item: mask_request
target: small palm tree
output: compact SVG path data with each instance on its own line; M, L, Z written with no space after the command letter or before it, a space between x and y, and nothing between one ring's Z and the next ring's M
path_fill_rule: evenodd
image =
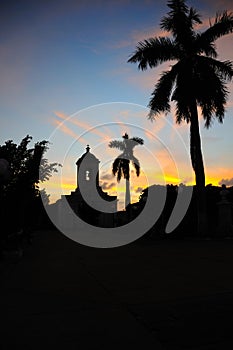
M122 177L126 180L125 206L125 209L129 203L130 205L130 162L132 162L134 167L136 171L136 175L139 176L140 174L140 166L139 161L133 154L133 150L135 146L139 145L143 145L144 141L138 137L134 137L129 139L127 132L122 137L124 141L114 140L109 143L109 148L116 148L123 152L115 159L112 165L112 171L114 176L117 175L117 180L119 183Z
M152 93L152 97L149 103L150 110L149 117L152 121L161 113L170 111L170 101L175 101L176 107L176 120L178 124L184 121L190 124L190 150L192 166L195 174L198 199L198 230L201 234L206 228L205 185L205 175L201 144L197 107L200 107L207 128L209 128L215 116L219 122L223 122L226 101L228 93L226 86L226 81L231 81L233 74L233 66L231 61L218 61L215 42L219 38L233 31L233 13L225 12L221 15L217 15L215 21L208 29L201 33L194 31L194 24L202 24L199 13L194 9L187 7L185 0L172 0L167 2L171 12L161 20L160 28L171 33L173 37L155 37L139 42L133 55L129 58L128 62L138 63L138 68L142 70L155 67L164 62L170 61L175 62L168 71L163 72Z

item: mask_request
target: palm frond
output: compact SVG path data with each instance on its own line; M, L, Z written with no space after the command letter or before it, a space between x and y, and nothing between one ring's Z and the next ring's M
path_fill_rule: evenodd
M117 181L120 182L121 178L124 177L125 179L129 179L129 160L125 158L124 154L121 154L120 156L115 159L112 165L112 172L114 176L117 175Z
M155 116L156 115L162 112L169 112L170 110L170 100L172 89L174 85L176 79L177 73L177 69L179 65L178 62L177 64L173 66L171 70L163 72L158 82L155 86L155 89L152 94L152 97L149 103L150 112L148 118L149 116L149 119L153 120Z
M139 176L140 174L140 165L139 160L135 157L133 156L131 160L132 160L133 164L134 167L136 171L136 175Z
M160 23L160 28L172 33L174 37L175 41L180 44L182 48L189 47L194 38L193 24L196 22L198 23L202 21L200 21L200 17L196 10L192 8L189 9L185 2L181 0L174 0L167 3L171 10L168 15L163 17Z
M211 126L215 116L220 123L224 122L223 121L225 110L225 106L228 93L227 89L226 89L223 81L214 74L210 77L211 89L209 89L208 93L204 93L200 94L197 98L197 103L201 108L203 117L205 121L205 127L208 128ZM206 85L204 85L202 89L203 90L205 89Z
M114 161L112 167L112 172L114 176L117 174L117 181L120 182L122 175L122 159L119 157L117 157Z
M205 54L206 56L215 58L217 57L217 53L216 48L214 43L209 41L207 37L203 36L202 34L196 33L195 41L194 43L193 50L198 54Z
M190 116L191 116L189 108L190 102L194 97L195 94L194 89L195 88L192 81L192 76L193 66L192 61L191 63L189 59L185 59L179 62L179 69L176 76L175 88L171 98L172 101L175 101L176 105L176 121L179 125L183 121L190 122Z
M200 14L197 11L197 10L192 7L189 10L184 1L171 1L170 6L168 3L168 6L173 9L168 13L168 15L163 17L161 21L161 28L166 30L169 31L174 32L177 26L177 24L183 20L189 27L190 28L192 28L195 23L201 24L202 23Z
M189 9L189 13L188 17L192 26L194 23L199 24L201 24L202 23L200 14L197 11L197 10L192 7Z
M211 126L214 116L217 118L220 123L222 123L224 116L225 106L228 94L228 91L226 87L226 81L231 79L233 75L233 70L232 63L228 61L223 62L210 58L200 56L196 58L196 67L197 71L193 77L192 84L194 91L194 93L197 103L201 108L203 117L205 121L205 127L209 128Z
M233 32L233 13L225 11L221 14L217 14L215 18L213 25L210 21L210 26L206 31L201 34L201 38L204 42L208 42L210 43L225 35Z
M116 158L113 163L112 166L112 172L114 176L115 176L118 170L120 162L120 158Z
M222 79L227 81L231 81L233 77L233 63L230 61L229 60L225 61L221 61L208 57L200 56L202 57L197 57L198 62L206 63L205 64L205 69L209 67L214 70L215 74L217 74Z
M127 159L123 159L122 162L122 171L124 176L124 180L125 179L129 180L130 176L130 170L129 165L130 161Z
M144 144L144 140L142 138L136 137L132 137L130 140L134 142L134 146L141 145L143 145Z
M164 37L158 37L156 38L152 38L139 42L133 55L129 58L128 62L133 63L138 63L138 69L145 70L149 67L152 68L164 62L177 59L179 56L179 50L175 43L171 39Z
M111 148L116 148L122 151L124 151L125 147L124 142L117 140L114 140L110 141L108 146Z
M175 112L176 122L177 124L181 124L184 120L185 121L188 123L190 123L191 119L191 116L190 111L186 103L186 102L183 101L182 98L177 98L176 101L176 107Z
M171 32L169 31L174 32L175 27L176 29L176 23L180 20L181 22L182 16L186 16L187 18L189 10L184 0L175 0L177 1L172 0L167 2L167 6L172 10L168 12L168 15L163 17L160 23L160 27L165 30Z

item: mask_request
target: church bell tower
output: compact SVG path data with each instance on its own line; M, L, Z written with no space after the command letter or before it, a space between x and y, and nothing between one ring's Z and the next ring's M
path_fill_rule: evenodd
M97 189L99 186L99 165L100 161L90 152L90 148L87 144L86 151L76 162L77 168L77 188L79 187L79 183L81 183L86 187L91 189L94 185Z

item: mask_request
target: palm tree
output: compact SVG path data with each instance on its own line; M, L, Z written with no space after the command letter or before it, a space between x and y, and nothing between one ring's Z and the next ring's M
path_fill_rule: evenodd
M197 107L200 107L206 128L210 127L215 116L221 124L223 121L228 91L225 84L233 78L233 66L231 61L218 61L215 42L219 38L233 31L233 13L224 12L220 15L216 15L214 23L210 23L209 28L201 33L194 30L194 25L202 23L199 13L193 8L188 7L185 0L170 0L167 4L170 9L167 16L163 17L160 24L161 29L171 33L173 37L155 37L139 42L135 51L127 62L138 63L138 68L142 70L155 67L164 62L172 61L171 69L163 72L156 85L149 103L150 112L148 118L153 121L160 113L170 112L170 102L175 101L177 123L186 122L190 125L190 152L192 165L195 175L196 187L198 198L197 212L198 216L198 233L204 233L206 226L205 181L205 176Z
M139 176L140 174L140 166L139 161L133 154L133 150L135 146L139 145L143 145L144 141L138 137L134 137L129 139L127 132L122 137L124 141L114 140L109 143L109 148L116 148L123 152L115 159L112 165L112 171L114 176L117 175L117 180L119 183L123 176L126 181L125 205L125 209L129 203L130 205L130 162L132 162L134 167L136 171L136 175Z

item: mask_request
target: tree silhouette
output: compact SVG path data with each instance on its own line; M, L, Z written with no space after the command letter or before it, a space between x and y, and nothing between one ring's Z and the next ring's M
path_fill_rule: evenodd
M124 141L114 140L109 143L109 148L116 148L123 152L115 159L112 165L112 171L114 176L117 175L117 180L119 183L123 176L126 181L125 204L125 209L129 203L130 205L130 162L132 162L134 167L136 171L136 175L139 176L140 174L140 164L138 159L134 157L133 152L134 147L138 145L143 145L144 141L138 137L134 137L129 139L127 132L122 137Z
M224 12L220 15L216 15L214 23L210 23L209 28L201 33L194 30L194 25L202 23L199 13L193 8L188 7L185 0L170 0L167 4L170 9L167 16L163 17L160 24L161 29L171 33L173 37L155 37L139 42L133 55L129 58L128 62L138 63L138 68L142 70L155 67L164 62L170 61L175 62L169 70L163 72L156 85L149 103L150 112L149 119L153 120L162 112L170 112L170 102L175 100L176 114L176 122L180 123L184 121L190 124L190 151L192 166L195 173L196 187L198 195L198 232L202 234L206 227L205 184L205 175L201 145L197 107L200 107L206 128L210 127L215 116L219 123L223 122L226 101L228 93L226 83L232 79L233 71L232 61L217 61L217 52L215 46L215 40L233 31L233 13Z
M39 183L49 179L55 171L57 173L57 167L61 165L57 163L49 163L47 159L42 157L48 148L48 141L43 140L35 143L33 147L29 148L32 137L27 135L18 145L11 140L6 141L4 145L0 145L0 158L6 161L9 165L9 173L7 181L1 183L0 193L1 207L4 207L5 217L2 215L2 219L6 221L8 218L8 227L9 231L21 229L21 228L25 229L29 222L32 221L35 214L37 204L40 199L40 192Z

